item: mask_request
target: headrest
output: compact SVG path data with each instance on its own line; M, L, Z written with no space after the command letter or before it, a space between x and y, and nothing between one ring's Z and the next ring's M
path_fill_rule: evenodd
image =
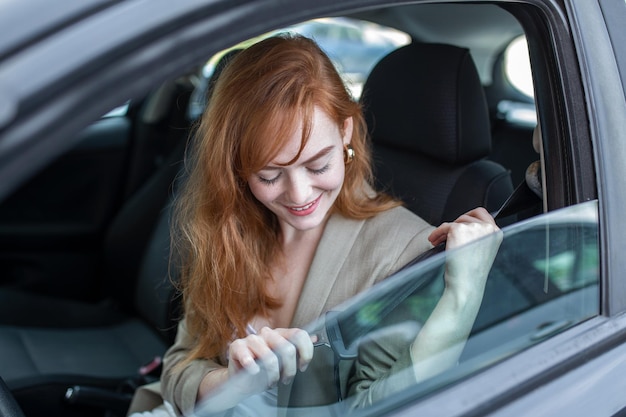
M362 102L373 143L392 147L411 152L417 152L450 164L466 163L487 156L491 150L490 122L485 95L477 70L468 50L450 45L414 43L395 50L381 60L372 71L364 85Z
M198 119L203 113L214 88L216 81L224 69L227 65L242 49L237 48L229 51L219 58L218 62L216 63L212 73L208 78L203 76L200 80L192 93L190 100L188 114L188 119L194 121Z

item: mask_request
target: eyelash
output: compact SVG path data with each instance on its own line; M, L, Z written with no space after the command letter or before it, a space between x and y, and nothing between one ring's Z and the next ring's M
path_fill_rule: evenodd
M262 177L258 177L259 181L264 184L268 185L272 185L275 184L282 174L283 173L279 173L277 176L271 179L267 179Z
M326 164L325 166L319 169L315 170L309 170L312 174L316 175L320 175L326 172L330 168L330 164Z
M260 182L267 185L272 185L276 183L280 177L281 177L282 173L279 173L277 176L271 179L267 179L262 177L258 177ZM315 170L308 169L314 175L320 175L326 172L330 168L330 164L328 164L323 167L319 169Z

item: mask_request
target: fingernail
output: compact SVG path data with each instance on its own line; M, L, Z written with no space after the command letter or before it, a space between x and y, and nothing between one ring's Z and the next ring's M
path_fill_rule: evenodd
M299 368L301 372L305 372L308 368L309 364L308 363L304 365Z

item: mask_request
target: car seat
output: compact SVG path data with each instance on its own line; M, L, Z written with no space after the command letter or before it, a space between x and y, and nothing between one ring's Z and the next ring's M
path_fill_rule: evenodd
M405 206L433 225L452 220L471 209L482 206L491 211L496 210L514 190L509 172L499 164L485 159L491 151L490 121L485 95L474 63L467 49L441 44L412 43L390 53L375 66L365 83L361 99L373 148L374 165L377 185L405 202Z

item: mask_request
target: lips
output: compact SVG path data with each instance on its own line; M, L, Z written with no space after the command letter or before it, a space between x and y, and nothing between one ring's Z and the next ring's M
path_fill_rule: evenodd
M296 207L290 206L287 207L290 212L295 215L300 216L305 216L314 212L317 207L322 196L320 195L317 199L305 205Z

